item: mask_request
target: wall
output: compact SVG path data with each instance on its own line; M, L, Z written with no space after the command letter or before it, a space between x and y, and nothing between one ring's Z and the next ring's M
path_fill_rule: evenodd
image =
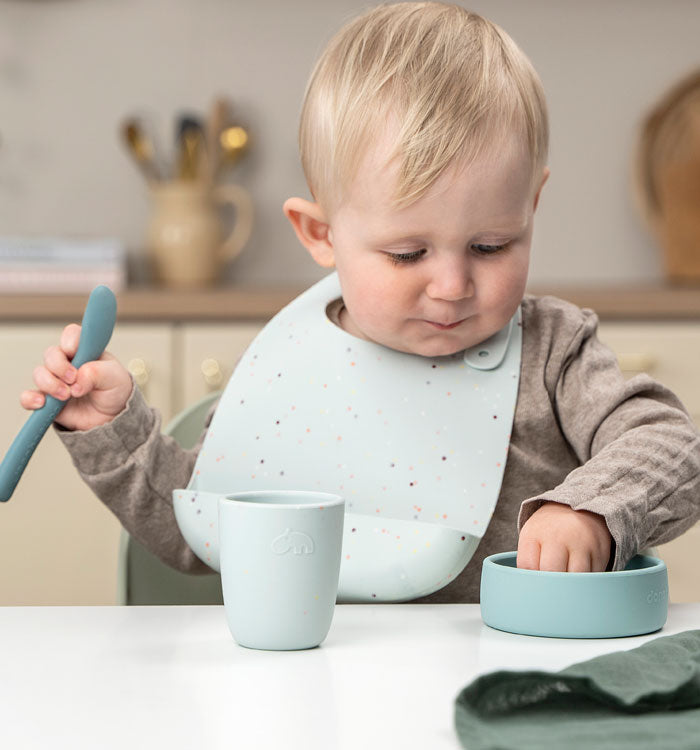
M182 109L205 110L216 93L228 94L252 130L256 149L232 177L251 188L257 205L257 227L249 245L230 270L233 279L253 283L305 283L323 275L305 256L281 212L282 201L291 194L308 195L296 154L297 119L306 78L325 41L344 20L366 5L352 0L238 2L231 0L0 0L0 234L77 234L116 235L124 240L138 261L148 212L147 188L118 141L117 128L124 115L144 111L158 123L165 139L172 140L174 115ZM537 285L562 282L632 282L659 279L661 271L656 249L639 222L631 199L629 167L637 122L661 90L698 62L697 31L700 27L700 4L691 0L563 0L477 0L464 4L502 25L529 54L541 74L549 98L552 125L551 176L540 205L531 278Z

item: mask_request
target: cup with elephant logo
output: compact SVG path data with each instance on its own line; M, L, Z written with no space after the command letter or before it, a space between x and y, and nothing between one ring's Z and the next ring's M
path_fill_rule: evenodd
M345 501L339 496L322 492L276 490L240 492L219 498L219 538L222 585L226 616L232 635L239 645L250 648L270 650L296 650L317 647L326 637L331 625L337 594L342 547Z

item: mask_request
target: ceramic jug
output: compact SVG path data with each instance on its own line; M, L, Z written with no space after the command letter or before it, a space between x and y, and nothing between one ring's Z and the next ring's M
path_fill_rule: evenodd
M147 247L153 273L156 279L167 286L180 287L208 286L219 277L225 263L238 255L248 240L252 229L253 207L249 193L242 186L230 184L211 187L199 182L184 180L176 180L155 185L152 190L153 212L147 234ZM229 235L225 238L222 224L221 209L227 203L235 208L235 223Z

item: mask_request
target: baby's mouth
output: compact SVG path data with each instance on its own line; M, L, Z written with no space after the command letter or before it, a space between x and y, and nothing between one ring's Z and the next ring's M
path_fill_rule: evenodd
M426 320L426 322L439 330L449 330L454 328L460 325L466 319L462 319L452 323L446 324Z

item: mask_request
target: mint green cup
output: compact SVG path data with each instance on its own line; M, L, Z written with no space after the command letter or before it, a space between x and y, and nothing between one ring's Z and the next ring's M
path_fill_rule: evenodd
M318 492L273 490L244 492L221 497L219 501L219 531L220 563L225 611L230 631L238 644L248 648L271 650L293 650L313 648L325 639L331 626L337 594L342 547L345 502L340 496Z

